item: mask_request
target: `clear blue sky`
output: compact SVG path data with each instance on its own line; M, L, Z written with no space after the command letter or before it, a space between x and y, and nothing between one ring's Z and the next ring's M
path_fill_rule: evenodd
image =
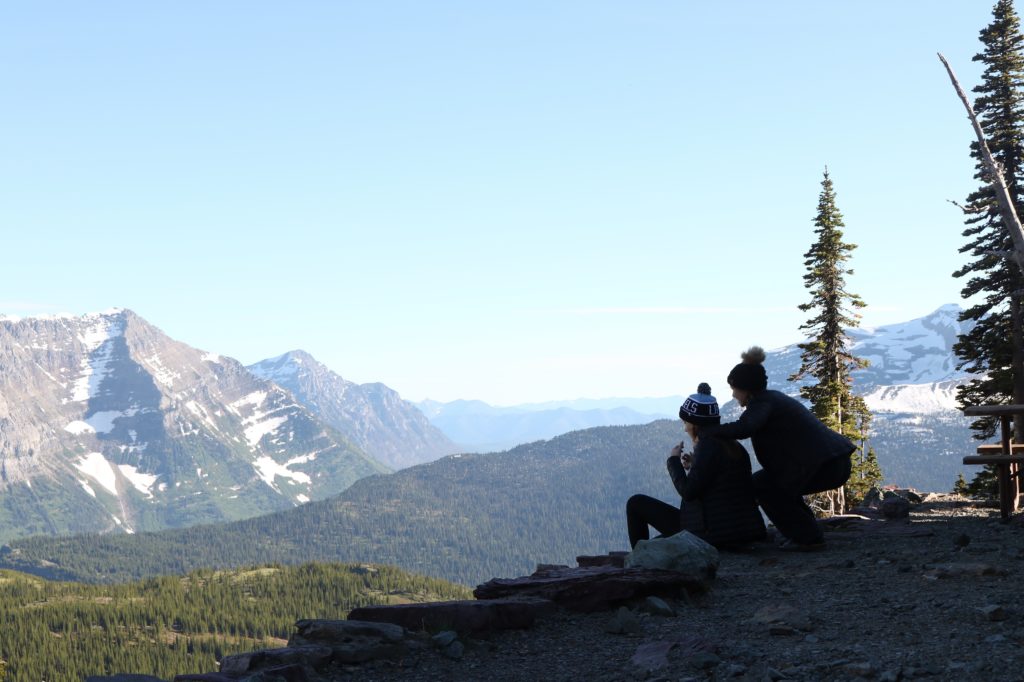
M866 301L865 326L912 319L958 299L962 215L947 200L961 201L976 185L968 152L972 131L935 52L943 51L968 89L978 83L978 31L990 22L992 2L881 1L839 2L336 2L31 2L0 5L0 216L4 236L0 312L13 315L131 308L178 340L249 363L301 347L351 381L382 381L410 400L474 398L500 404L577 398L687 394L703 379L725 396L724 376L747 344L778 347L801 339L804 264L825 164L833 177L849 240L858 244L848 285Z

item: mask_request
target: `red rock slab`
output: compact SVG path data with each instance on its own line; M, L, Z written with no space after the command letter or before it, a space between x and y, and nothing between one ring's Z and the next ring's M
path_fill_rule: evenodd
M526 596L483 601L465 600L426 603L360 607L352 610L348 617L353 620L380 622L396 624L410 630L453 630L461 632L480 632L513 629L524 629L532 626L536 618L554 610L556 605L545 599Z
M637 568L619 568L612 566L567 568L539 571L530 576L512 579L493 579L477 587L473 592L476 599L485 600L521 596L529 596L547 599L567 609L583 612L590 612L610 609L626 601L647 596L678 597L683 591L699 593L708 590L709 584L700 576L673 571Z

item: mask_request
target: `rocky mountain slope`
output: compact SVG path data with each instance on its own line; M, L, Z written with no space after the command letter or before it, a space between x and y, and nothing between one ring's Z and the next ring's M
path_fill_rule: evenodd
M381 383L357 384L344 379L304 351L297 350L247 366L252 373L289 390L301 404L346 436L357 446L392 469L398 469L434 460L459 451L459 447L449 439L412 404L402 399L399 394Z
M0 540L35 534L120 531L131 532L250 517L336 494L360 478L387 470L297 402L287 391L250 373L238 361L197 350L172 339L131 311L118 310L79 317L0 319Z

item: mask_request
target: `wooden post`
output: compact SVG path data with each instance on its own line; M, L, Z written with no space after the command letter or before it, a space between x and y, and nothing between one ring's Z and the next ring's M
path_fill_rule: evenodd
M956 78L954 73L948 62L942 54L938 53L939 58L945 67L955 89L966 109L979 143L982 154L982 158L991 179L1003 222L1013 241L1015 248L1013 257L1024 274L1024 231L1016 211L998 162L994 159L988 146L983 131L971 104Z

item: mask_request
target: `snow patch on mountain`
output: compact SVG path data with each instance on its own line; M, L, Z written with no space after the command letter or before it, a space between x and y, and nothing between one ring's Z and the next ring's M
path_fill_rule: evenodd
M277 430L280 426L288 421L288 416L281 417L273 417L245 426L244 431L244 435L251 448L255 448L265 435L272 433ZM265 416L265 414L258 413L245 421L256 420Z
M260 405L266 400L268 393L261 390L248 394L237 400L229 403L228 407L236 410L236 414L242 408L247 406L256 407Z
M84 351L79 374L71 384L71 402L84 402L98 395L99 387L108 373L108 368L114 348L114 339L124 335L125 323L123 316L112 316L101 314L85 315L77 334L77 339Z
M872 363L868 368L854 372L855 387L893 386L909 384L929 384L967 378L967 374L957 368L957 360L952 350L958 336L968 331L971 323L959 322L960 307L955 304L946 304L929 315L906 322L877 327L847 330L852 341L851 353Z
M75 464L76 468L94 480L113 495L117 496L116 481L116 475L114 466L99 452L91 452L78 460Z
M884 386L879 387L864 396L865 401L870 411L909 414L940 414L959 410L956 395L958 381L946 381L927 384L919 384Z
M82 319L82 325L77 337L87 353L94 352L110 340L124 334L124 317L101 314L85 315Z
M248 367L249 370L261 378L274 381L293 376L297 374L303 362L303 358L294 352L289 352L273 358L266 359Z
M142 360L143 364L151 370L151 376L158 382L164 386L169 388L173 386L174 380L180 378L181 375L167 367L159 354L154 354Z
M298 461L292 460L283 465L277 462L267 455L259 458L254 462L254 466L262 480L275 491L279 491L275 481L278 476L308 485L312 482L310 477L307 473L291 471L288 466Z
M117 467L128 481L138 490L148 498L153 499L154 497L152 490L153 487L159 477L158 475L143 473L137 467L130 465L122 464Z
M95 433L95 429L91 425L84 421L80 420L75 420L66 425L64 429L69 432L76 435L81 435L85 433Z

